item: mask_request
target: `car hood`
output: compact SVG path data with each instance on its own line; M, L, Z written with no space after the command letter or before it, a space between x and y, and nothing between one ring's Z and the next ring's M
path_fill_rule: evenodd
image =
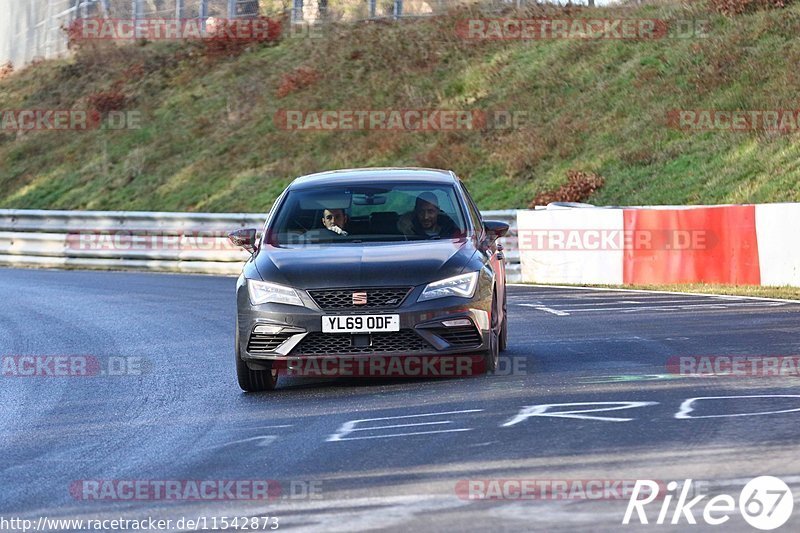
M276 247L265 245L256 258L256 266L263 280L303 289L341 287L419 285L461 273L476 251L469 240L440 240L419 242L321 245L297 247Z

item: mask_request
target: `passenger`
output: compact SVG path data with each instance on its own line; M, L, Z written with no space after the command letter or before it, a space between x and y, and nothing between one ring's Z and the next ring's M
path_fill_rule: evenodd
M429 238L453 238L458 231L451 218L440 210L438 199L433 192L423 192L416 199L414 211L402 215L398 221L397 227L404 235Z

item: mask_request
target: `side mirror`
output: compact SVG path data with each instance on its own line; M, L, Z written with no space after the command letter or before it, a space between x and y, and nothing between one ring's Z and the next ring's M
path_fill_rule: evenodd
M235 245L243 248L252 254L256 249L256 238L257 230L253 228L249 228L245 229L241 229L231 232L228 236L230 241Z
M509 224L501 221L496 221L488 220L484 222L484 228L486 232L488 240L493 241L498 239L506 235L510 228Z

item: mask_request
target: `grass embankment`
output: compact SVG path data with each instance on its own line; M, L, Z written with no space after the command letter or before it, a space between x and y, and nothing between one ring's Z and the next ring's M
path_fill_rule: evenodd
M565 182L567 170L594 172L606 178L606 184L587 201L599 204L678 204L800 201L800 145L797 134L680 131L667 126L667 113L674 109L766 109L797 108L800 6L726 19L710 12L701 3L689 8L674 6L598 9L535 8L508 16L692 19L710 19L709 36L638 41L613 40L467 41L455 35L456 21L481 14L467 9L434 19L390 23L346 25L325 29L321 38L284 38L278 45L256 45L238 57L207 60L197 45L162 42L85 52L68 59L42 62L0 80L0 109L85 109L101 95L116 92L124 96L124 109L141 112L141 129L113 131L0 133L0 207L27 208L225 211L264 211L293 176L324 169L378 165L413 165L451 168L464 177L482 209L527 207L532 198ZM461 109L526 111L528 123L519 129L465 132L301 132L281 130L273 120L278 109Z

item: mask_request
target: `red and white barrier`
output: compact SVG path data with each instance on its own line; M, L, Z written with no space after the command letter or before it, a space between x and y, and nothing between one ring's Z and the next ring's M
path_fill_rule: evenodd
M771 204L757 205L755 211L756 229L761 277L761 284L775 286L783 285L800 286L800 203L788 204Z
M640 284L705 283L744 285L800 285L800 204L766 204L684 207L597 208L550 209L518 212L518 236L523 281L542 283L598 284Z
M551 210L517 211L518 241L523 282L583 284L623 284L623 247L604 245L601 240L621 235L623 228L623 209L584 208ZM578 244L567 242L571 239L585 241ZM595 240L600 243L595 249Z

